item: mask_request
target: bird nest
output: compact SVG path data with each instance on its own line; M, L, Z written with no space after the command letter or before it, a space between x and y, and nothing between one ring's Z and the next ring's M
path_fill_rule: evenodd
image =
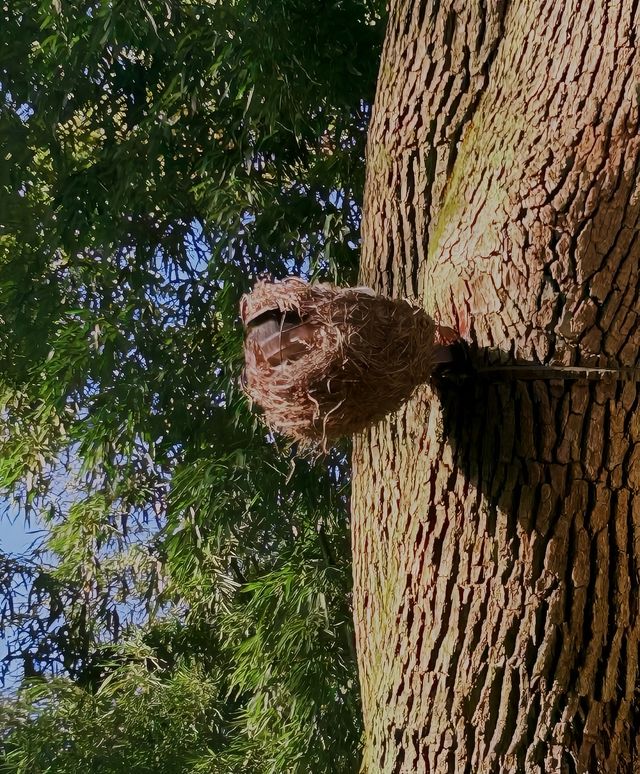
M241 316L246 329L245 348L245 385L249 397L262 408L267 425L285 435L304 444L325 446L339 437L360 431L401 406L417 386L429 377L433 364L435 324L425 312L403 300L395 300L375 295L367 288L341 288L327 284L310 284L297 277L277 282L259 281L241 303Z

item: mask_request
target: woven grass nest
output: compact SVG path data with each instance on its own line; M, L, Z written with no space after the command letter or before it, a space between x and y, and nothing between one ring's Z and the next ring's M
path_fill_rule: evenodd
M324 447L339 437L360 431L401 406L411 395L415 387L428 379L433 367L435 323L424 311L404 301L378 296L367 288L342 288L327 284L311 284L299 278L290 278L280 281L259 281L241 301L241 315L245 328L245 385L249 397L263 409L265 422L275 430L305 445Z

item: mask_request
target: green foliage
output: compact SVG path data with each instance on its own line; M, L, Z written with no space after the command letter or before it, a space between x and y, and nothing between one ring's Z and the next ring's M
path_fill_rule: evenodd
M117 772L178 774L191 770L190 762L208 754L210 748L219 744L232 733L232 722L221 713L228 710L221 690L224 686L220 676L195 665L179 665L168 675L143 651L130 661L116 668L95 693L61 679L33 683L21 693L19 700L6 705L0 715L9 734L3 770L25 774L77 774L81 772Z
M210 0L95 0L91 2L0 0L0 442L0 487L23 517L42 529L42 538L25 557L0 552L0 626L5 635L3 664L8 690L0 710L0 763L6 772L349 772L358 766L359 708L351 625L347 448L318 461L302 460L262 429L237 387L242 337L236 320L239 297L260 273L326 275L347 281L355 278L366 130L383 27L382 10L376 0Z

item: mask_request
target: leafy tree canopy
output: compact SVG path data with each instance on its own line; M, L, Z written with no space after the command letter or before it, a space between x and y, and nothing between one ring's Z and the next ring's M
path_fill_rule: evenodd
M0 11L0 486L23 517L42 529L42 537L25 557L0 552L0 607L7 686L28 677L0 703L0 764L6 772L350 771L357 766L359 719L349 606L348 473L345 448L320 461L301 460L257 424L237 387L241 336L236 320L238 298L260 272L322 274L349 281L355 277L366 133L383 27L382 10L375 0L210 0L109 0L90 2L3 0Z

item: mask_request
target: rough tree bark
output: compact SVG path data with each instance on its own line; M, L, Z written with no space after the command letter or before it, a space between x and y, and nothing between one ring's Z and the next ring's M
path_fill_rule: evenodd
M504 375L421 389L405 410L356 439L354 453L354 601L366 731L364 772L639 772L637 699L640 611L640 384L613 379L519 381ZM361 280L385 293L418 299L440 322L458 329L484 361L636 366L640 341L638 310L640 260L639 12L637 0L442 0L393 0L369 140Z

